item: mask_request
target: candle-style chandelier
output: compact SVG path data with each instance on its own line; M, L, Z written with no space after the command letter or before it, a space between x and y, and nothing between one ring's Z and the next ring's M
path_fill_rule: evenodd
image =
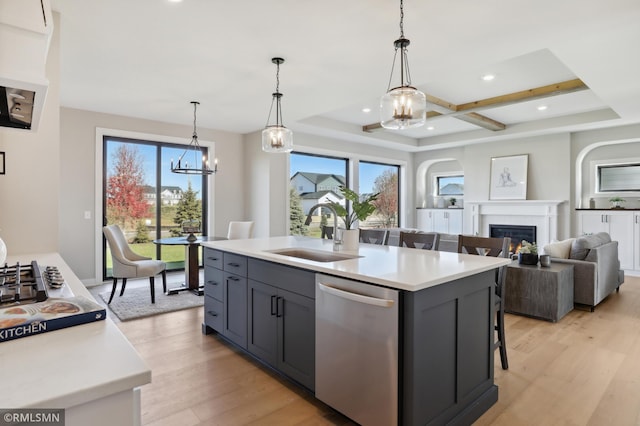
M190 174L196 174L209 175L217 172L217 159L215 159L213 169L210 168L208 160L203 152L203 148L199 145L196 127L196 111L197 107L200 103L197 101L190 101L194 108L193 133L191 142L178 159L177 164L174 165L173 159L171 159L171 170L173 173Z
M272 153L285 152L290 152L293 148L293 144L292 131L282 124L282 118L281 99L283 94L279 92L279 70L280 64L284 63L284 59L279 57L274 57L271 62L277 65L276 80L276 90L272 95L272 101L265 129L262 132L262 147L263 151ZM276 108L276 125L269 125L271 115L273 108L275 102Z
M389 81L387 92L381 99L380 104L380 122L382 127L387 129L398 130L422 126L426 120L426 95L411 85L411 81L408 60L407 51L410 41L404 37L403 19L404 20L403 0L400 0L400 38L394 41L395 51L391 74ZM400 50L400 85L391 89L391 86L398 50Z

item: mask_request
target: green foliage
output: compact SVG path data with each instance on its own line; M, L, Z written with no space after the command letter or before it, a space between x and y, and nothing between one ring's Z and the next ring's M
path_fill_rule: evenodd
M290 235L308 235L308 227L304 224L305 220L305 216L302 207L302 202L299 194L292 188L290 188Z
M197 200L197 192L192 189L191 183L189 180L187 190L183 192L182 197L177 206L174 218L174 222L179 225L188 220L201 220L201 215L202 211L201 204L201 200Z
M610 202L626 202L626 200L625 199L618 196L616 196L609 199Z
M345 224L345 229L350 230L356 220L364 221L376 210L376 206L372 203L378 198L379 193L374 194L362 197L352 190L344 186L340 186L340 190L347 200L351 202L351 211L347 211L343 206L335 202L331 203L337 213L343 220Z
M143 243L147 243L151 241L151 239L149 236L149 231L147 227L144 222L141 220L137 222L136 229L136 234L131 242L136 244Z
M520 247L519 253L528 254L526 253L533 254L537 254L538 252L537 244L534 242L535 243L530 243L526 240L522 240L521 245L521 249Z

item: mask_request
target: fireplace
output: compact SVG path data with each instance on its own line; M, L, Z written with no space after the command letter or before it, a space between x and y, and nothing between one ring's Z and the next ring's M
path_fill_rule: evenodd
M536 226L521 225L491 224L489 226L489 231L490 237L511 237L510 253L517 253L520 247L521 241L525 240L532 243L536 241Z

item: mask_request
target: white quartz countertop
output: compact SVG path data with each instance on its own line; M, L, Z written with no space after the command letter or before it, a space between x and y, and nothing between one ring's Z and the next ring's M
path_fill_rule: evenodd
M329 262L321 262L272 253L268 251L291 248L301 248L333 252L333 241L306 237L289 236L279 237L203 242L202 246L319 272L372 283L402 290L417 291L457 279L473 275L509 264L509 259L460 254L454 253L360 243L358 251L340 251L339 253L360 256L352 259Z
M138 387L151 382L151 371L130 343L110 319L107 309L107 318L101 321L80 325L0 343L0 365L4 366L1 380L3 387L2 408L67 408ZM6 263L14 264L18 261L24 265L35 259L40 266L57 266L75 296L82 296L95 300L57 252L16 256L9 256Z

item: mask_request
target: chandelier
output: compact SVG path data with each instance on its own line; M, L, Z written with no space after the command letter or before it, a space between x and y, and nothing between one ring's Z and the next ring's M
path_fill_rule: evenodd
M265 129L262 132L262 147L263 151L272 153L285 152L290 152L293 148L293 144L292 131L282 124L282 118L281 99L283 95L279 91L279 70L280 64L284 63L284 58L274 57L271 62L277 65L276 80L276 90L272 95L272 101ZM274 102L276 106L276 121L275 125L269 125Z
M422 126L426 120L426 95L411 85L411 81L408 60L407 51L410 41L404 37L403 19L404 21L403 0L400 0L400 38L394 41L395 51L393 63L387 91L380 101L381 126L386 129L399 130ZM400 52L400 86L392 88L391 87L398 49Z
M190 174L196 174L209 175L217 172L217 159L215 159L213 169L210 168L208 160L203 152L203 148L199 145L196 127L196 109L200 102L192 101L194 109L193 131L192 140L188 146L178 159L177 163L174 167L174 162L171 158L171 170L173 173Z

